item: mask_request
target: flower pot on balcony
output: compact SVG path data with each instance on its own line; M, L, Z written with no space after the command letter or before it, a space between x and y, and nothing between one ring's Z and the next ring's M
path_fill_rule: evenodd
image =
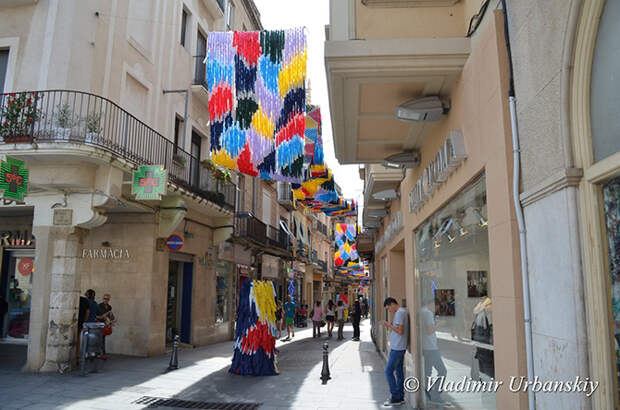
M186 164L186 160L184 157L175 154L172 158L172 161L174 165L179 167L184 168Z
M71 133L71 128L67 128L57 127L54 130L54 139L57 141L67 141L70 139Z
M97 145L99 142L100 137L100 133L94 132L87 132L85 136L84 142L88 145Z
M31 136L26 134L21 134L15 135L17 134L13 134L11 135L7 135L3 137L5 143L30 143L31 141Z

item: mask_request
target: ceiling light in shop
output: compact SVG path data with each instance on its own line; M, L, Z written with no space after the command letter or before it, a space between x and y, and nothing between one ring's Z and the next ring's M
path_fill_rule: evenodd
M449 240L449 243L455 242L453 241L457 238L456 237L451 235L452 234L447 233L449 234L447 235Z
M434 246L435 248L439 248L441 245L441 241L438 239L437 238L434 242Z

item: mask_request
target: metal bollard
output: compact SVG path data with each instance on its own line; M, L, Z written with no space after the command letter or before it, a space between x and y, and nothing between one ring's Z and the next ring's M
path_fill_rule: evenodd
M324 385L328 382L327 381L331 379L330 374L328 362L328 344L326 341L323 345L323 366L322 370L321 375L322 384Z
M167 370L169 371L178 369L178 350L180 338L179 335L174 335L173 349L169 365Z

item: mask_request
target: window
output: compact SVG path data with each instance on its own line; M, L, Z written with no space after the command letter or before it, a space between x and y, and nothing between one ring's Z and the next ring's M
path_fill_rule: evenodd
M186 47L186 37L188 18L189 18L188 13L185 9L182 10L181 25L181 31L180 44L185 47Z
M482 176L460 193L443 208L439 210L417 229L414 236L417 297L417 317L410 320L418 325L418 355L422 360L425 374L419 375L421 380L429 380L433 366L441 365L441 356L469 358L460 362L450 360L451 369L445 377L446 381L457 382L462 375L471 375L472 379L487 382L495 378L491 281L493 276L490 270L488 225L485 177ZM492 392L479 392L478 398L488 402L491 408L495 400ZM428 399L433 400L438 393L431 391Z
M617 39L620 35L620 27L617 23L620 18L620 2L607 1L605 5L601 18L592 65L591 96L591 119L594 160L599 161L612 155L620 150L620 117L617 113L620 102L620 78L617 71L620 64L620 43Z
M271 193L265 190L264 192L263 190L263 207L262 211L263 217L263 222L268 225L272 224L271 223L272 198Z
M206 76L206 65L204 61L206 54L207 41L206 36L202 34L202 32L198 29L197 36L197 40L195 62L195 84L205 84Z
M231 30L233 26L234 14L234 9L235 7L233 3L229 0L226 4L226 8L225 15L226 26L228 30Z
M232 267L231 263L221 261L216 264L216 298L215 321L216 325L222 324L230 320L229 307L229 299L231 279Z
M5 79L6 77L8 65L9 51L8 49L4 50L0 50L0 92L3 92L4 88Z
M192 185L197 185L199 180L199 174L200 170L199 167L199 163L201 155L201 144L202 140L201 136L192 129L191 152L191 163L192 181ZM204 186L205 189L210 187ZM203 186L200 187L203 188Z
M183 129L183 120L177 116L175 116L174 137L174 144L173 151L176 155L179 145L182 143L183 139L182 137Z

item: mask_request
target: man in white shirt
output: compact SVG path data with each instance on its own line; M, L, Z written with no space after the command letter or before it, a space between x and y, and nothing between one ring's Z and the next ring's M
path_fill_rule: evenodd
M403 368L404 356L407 346L407 334L406 329L408 314L406 309L402 308L394 298L389 297L384 300L384 307L394 314L392 322L383 321L382 324L391 331L390 340L390 353L385 372L388 383L390 388L391 396L384 404L385 407L397 406L404 403L404 373Z
M432 369L435 368L439 377L445 378L447 371L438 348L437 341L436 331L440 324L435 322L435 301L431 298L423 300L423 305L420 311L420 315L422 339L422 349L424 361L424 373L427 399L432 403L445 404L440 395L439 387L440 383L431 383ZM433 387L429 389L429 384Z

